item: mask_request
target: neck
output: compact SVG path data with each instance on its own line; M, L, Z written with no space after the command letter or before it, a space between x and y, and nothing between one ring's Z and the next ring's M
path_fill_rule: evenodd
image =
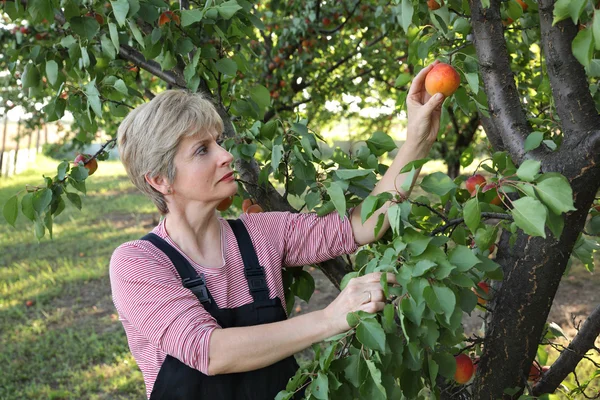
M208 253L216 248L220 248L220 224L215 211L212 207L206 208L195 206L192 211L188 210L172 210L165 216L165 227L170 237L185 253L190 255L195 254L201 255Z

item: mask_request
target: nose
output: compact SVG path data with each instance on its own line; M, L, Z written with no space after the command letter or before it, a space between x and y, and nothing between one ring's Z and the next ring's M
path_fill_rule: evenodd
M224 166L227 165L231 164L233 161L233 155L229 152L223 147L219 146L221 150L221 152L219 156L220 165Z

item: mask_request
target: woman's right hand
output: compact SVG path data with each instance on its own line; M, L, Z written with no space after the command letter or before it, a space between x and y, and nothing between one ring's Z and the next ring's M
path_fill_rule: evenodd
M336 334L344 332L351 328L347 321L346 317L348 313L360 310L370 313L376 313L384 308L386 301L381 284L381 272L375 272L356 278L352 278L344 289L331 304L323 310L327 323L331 325ZM387 272L387 282L390 284L396 284L397 282L394 274Z

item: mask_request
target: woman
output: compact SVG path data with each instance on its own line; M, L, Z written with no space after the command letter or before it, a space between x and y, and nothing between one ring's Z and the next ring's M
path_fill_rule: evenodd
M357 247L378 239L373 234L378 215L387 211L387 204L362 225L359 205L341 220L335 212L322 218L312 214L295 214L278 212L242 215L238 221L224 221L214 209L224 199L236 193L237 185L231 166L233 158L221 145L222 122L211 103L200 96L178 91L165 91L130 113L118 129L118 142L122 161L132 182L153 200L164 218L152 233L139 240L126 243L116 249L111 259L110 274L114 302L126 332L130 348L143 374L148 397L154 399L273 399L297 369L293 354L327 338L350 329L345 316L352 311L376 312L383 309L385 302L378 272L353 279L331 304L322 310L286 319L281 267L316 263L355 251ZM427 95L423 85L431 65L421 71L414 80L408 95L408 135L396 158L372 193L395 192L406 178L398 172L406 163L426 156L436 138L443 95ZM380 237L389 225L386 218ZM394 276L389 273L388 282L395 282Z

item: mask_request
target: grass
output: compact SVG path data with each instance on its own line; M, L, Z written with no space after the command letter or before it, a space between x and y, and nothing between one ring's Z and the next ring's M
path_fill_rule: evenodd
M130 184L120 163L116 161L102 162L97 172L88 182L88 192L81 212L69 204L55 222L53 241L46 236L39 243L35 240L31 223L20 214L16 229L10 226L0 217L0 349L0 366L0 399L145 399L145 388L141 373L129 351L125 335L111 300L108 273L109 260L114 248L126 241L141 237L157 222L158 216L153 205ZM0 206L27 184L41 184L40 172L53 177L57 162L40 156L35 168L11 179L0 179ZM578 368L579 378L590 377L596 368L586 360ZM577 282L584 282L590 277L587 273L577 277ZM586 394L593 394L600 386L595 382ZM437 169L428 163L426 173ZM557 354L551 350L549 359L554 360ZM571 374L566 383L575 381ZM29 300L35 303L27 307Z
M38 243L33 234L31 223L20 214L15 230L3 220L0 224L0 352L0 363L3 371L0 375L0 399L144 399L145 391L142 376L129 351L125 335L112 304L108 279L108 267L112 250L121 243L142 236L157 217L153 205L140 194L135 193L119 162L103 162L100 169L88 182L89 195L84 199L82 212L69 204L56 220L53 241L46 236ZM26 185L40 183L40 171L52 176L57 161L41 157L35 168L15 177L0 180L0 205ZM33 301L34 305L27 307L27 301Z

